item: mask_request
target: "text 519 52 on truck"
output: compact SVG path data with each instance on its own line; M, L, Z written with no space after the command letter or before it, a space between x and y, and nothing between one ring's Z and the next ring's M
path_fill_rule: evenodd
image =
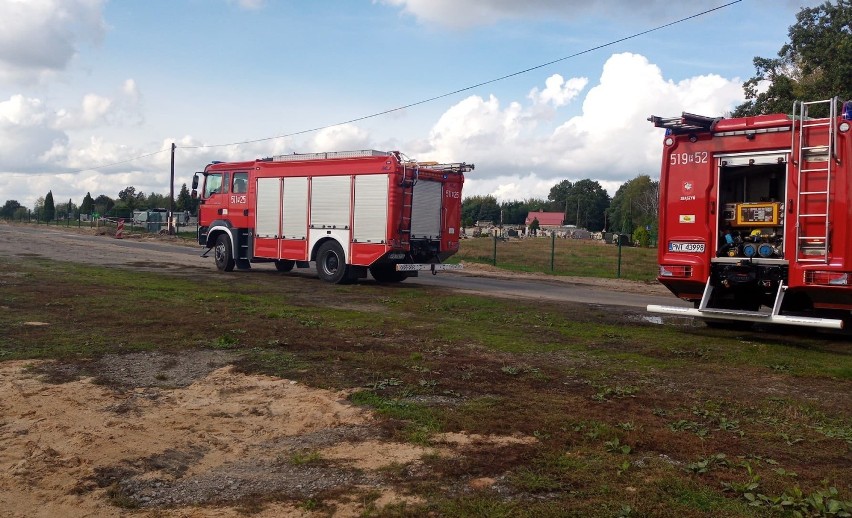
M245 162L213 162L193 178L193 194L200 194L198 242L212 252L218 270L249 269L252 263L273 262L279 271L289 271L295 267L307 268L314 260L319 278L334 283L344 283L367 277L368 270L378 282L399 282L424 270L433 272L461 267L443 262L458 251L461 217L461 194L465 173L475 168L472 164L459 163L445 164L417 162L403 159L400 153L363 150L322 153L284 155Z
M648 306L650 312L694 316L715 324L744 321L831 328L842 328L852 312L852 103L835 99L793 103L792 115L777 114L725 119L683 113L681 117L649 117L657 127L666 128L662 161L658 259L660 267L658 280L679 297L694 303L694 308Z

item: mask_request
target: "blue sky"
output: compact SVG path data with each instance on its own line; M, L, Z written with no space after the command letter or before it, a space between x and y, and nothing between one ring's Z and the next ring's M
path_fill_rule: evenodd
M211 160L245 160L282 153L365 149L398 150L418 160L465 161L477 164L465 185L464 195L493 194L501 201L546 196L551 186L564 179L595 178L612 194L621 183L643 173L658 177L661 134L644 119L650 115L674 115L684 111L720 116L742 101L742 82L753 75L753 56L775 57L799 9L821 1L744 0L688 21L503 80L375 118L337 126L331 125L417 102L566 57L730 2L725 0L678 2L655 0L341 0L337 1L209 0L0 0L0 203L13 198L29 208L51 189L57 202L70 199L79 204L86 192L114 197L129 184L146 193L169 193L169 152L142 157L176 144L176 189ZM240 145L211 146L291 134L329 125L325 130Z

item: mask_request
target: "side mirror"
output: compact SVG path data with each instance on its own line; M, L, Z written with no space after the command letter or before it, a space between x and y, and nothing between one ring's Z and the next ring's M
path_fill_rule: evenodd
M193 175L192 188L194 192L198 187L199 181L199 173L195 173L194 177Z
M191 198L193 199L197 199L198 195L198 193L196 189L194 187L193 190L191 192Z

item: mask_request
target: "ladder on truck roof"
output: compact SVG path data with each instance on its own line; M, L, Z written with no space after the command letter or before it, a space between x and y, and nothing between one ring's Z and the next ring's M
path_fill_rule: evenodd
M723 118L719 117L710 117L693 114L683 111L681 117L668 117L650 116L647 120L659 128L664 128L669 132L676 135L683 134L712 132L716 124Z
M836 154L836 109L838 97L826 100L807 102L794 102L793 115L799 126L798 136L793 132L791 147L796 151L794 163L798 170L798 191L795 209L796 221L796 243L795 260L800 263L829 263L830 241L831 186ZM809 112L814 108L827 110L827 117L810 117Z

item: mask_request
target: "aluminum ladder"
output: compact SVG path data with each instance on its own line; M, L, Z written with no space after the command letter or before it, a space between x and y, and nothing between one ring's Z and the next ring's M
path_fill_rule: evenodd
M797 185L798 189L795 211L796 223L796 242L795 261L801 263L828 263L830 248L830 227L831 189L836 153L835 145L836 137L837 97L827 100L808 102L795 101L793 107L794 125L798 122L798 132L793 132L791 147L796 150L795 161L798 171ZM827 108L828 117L811 118L808 113L815 107Z

